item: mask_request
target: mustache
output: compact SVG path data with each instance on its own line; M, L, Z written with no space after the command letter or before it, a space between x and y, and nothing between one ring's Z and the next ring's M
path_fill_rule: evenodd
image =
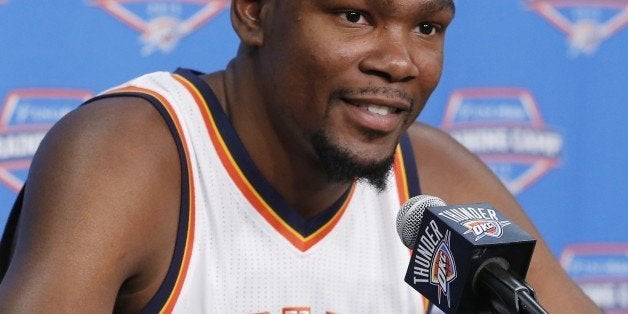
M336 98L350 98L353 96L375 96L384 97L388 99L403 100L410 104L414 104L414 97L409 93L402 89L380 86L367 86L369 87L347 88L340 88L333 91L330 96L330 100Z

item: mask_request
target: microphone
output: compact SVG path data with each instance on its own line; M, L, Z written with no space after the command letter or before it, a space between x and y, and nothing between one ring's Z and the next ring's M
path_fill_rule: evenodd
M405 277L405 282L423 295L439 308L447 313L484 313L488 312L509 313L547 313L537 302L534 291L524 280L532 255L536 240L488 204L484 203L447 206L440 198L426 195L419 195L408 200L399 211L396 222L398 234L405 246L413 250L410 262Z

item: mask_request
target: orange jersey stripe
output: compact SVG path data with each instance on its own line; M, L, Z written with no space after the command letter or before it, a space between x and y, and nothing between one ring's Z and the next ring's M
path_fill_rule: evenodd
M399 198L400 205L403 205L410 197L407 179L405 163L406 161L403 157L401 151L401 147L402 146L398 145L395 152L395 162L393 168L395 175ZM421 295L423 307L423 312L427 314L429 309L429 300L422 295ZM409 250L410 255L412 254L412 250Z
M393 168L395 174L396 182L399 198L400 206L410 198L409 193L405 166L404 159L402 154L400 145L398 145L395 151L395 160Z
M190 208L188 218L188 226L186 240L183 257L174 287L160 312L163 313L168 313L172 312L181 291L188 269L192 252L194 239L195 215L194 191L193 170L190 159L186 157L189 175L188 176L189 195L188 196ZM164 107L172 118L172 120L179 135L182 140L183 148L186 156L190 156L186 138L172 105L161 95L150 90L136 87L122 87L124 88L115 89L107 92L107 94L112 94L128 92L133 92L147 94L157 99Z

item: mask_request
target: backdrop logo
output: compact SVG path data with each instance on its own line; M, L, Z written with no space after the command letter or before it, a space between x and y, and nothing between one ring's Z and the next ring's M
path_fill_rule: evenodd
M533 96L526 89L510 88L478 88L455 90L449 98L441 128L448 132L462 144L481 158L495 173L512 193L517 194L529 186L558 164L559 158L563 148L563 138L559 133L549 130L544 123Z
M566 247L561 256L561 263L563 267L568 273L582 288L585 293L595 301L597 305L601 307L605 313L628 313L628 243L598 243L596 244L577 244Z
M16 193L22 186L33 155L45 134L54 123L67 113L92 96L91 92L80 90L52 89L26 89L11 91L7 96L3 105L0 109L0 183Z
M141 52L145 56L152 54L156 49L166 53L173 51L180 39L192 33L222 10L229 6L229 0L172 0L168 1L160 0L94 0L92 4L101 8L141 34L139 39L143 45Z
M596 52L601 43L616 33L628 24L628 3L624 0L528 0L527 3L529 7L551 23L554 26L566 34L570 47L570 52L572 56L577 56L581 53L590 55Z

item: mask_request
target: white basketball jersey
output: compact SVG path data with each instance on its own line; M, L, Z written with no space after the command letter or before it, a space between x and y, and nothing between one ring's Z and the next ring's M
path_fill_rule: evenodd
M141 77L109 91L98 97L135 96L149 100L161 113L168 125L179 149L182 170L181 205L179 228L173 260L164 282L145 310L149 312L307 314L346 313L424 313L428 303L403 281L410 255L396 234L395 217L400 205L412 195L418 194L418 180L408 138L404 137L397 149L395 161L386 191L380 192L359 180L332 206L314 218L304 219L272 188L255 166L209 86L197 76L201 73L179 69L176 73L158 72Z

